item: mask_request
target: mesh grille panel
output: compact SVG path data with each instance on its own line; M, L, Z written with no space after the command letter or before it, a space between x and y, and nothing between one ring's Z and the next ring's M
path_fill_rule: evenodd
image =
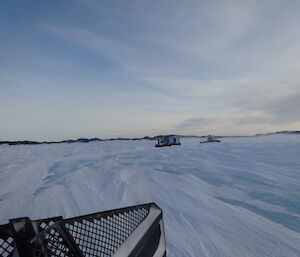
M41 222L39 225L39 232L40 232L46 229L55 223L52 221L48 222Z
M72 221L68 221L65 223L65 227L72 236L74 240L84 255L86 257L97 257L95 256L107 257L112 256L120 246L127 238L147 216L150 211L144 207L139 209L118 213L104 217L86 217Z
M0 256L3 257L8 257L12 256L15 248L14 244L14 240L11 236L4 234L0 234Z
M68 246L67 242L65 241L63 236L59 233L61 232L53 227L45 232L41 238L44 247L46 252L47 252L47 256L64 257L69 257L74 256L73 252L72 251ZM42 254L42 250L38 241L39 240L35 240L32 244L33 254L34 257L45 256Z
M138 257L152 256L158 252L160 256L165 256L165 246L164 235L161 231L162 221L162 210L154 203L150 203L108 211L95 213L83 216L66 219L59 217L54 217L32 221L27 217L19 218L10 220L8 224L0 225L0 257L17 257L21 256L42 257L104 257L111 257L116 254L124 256L140 256Z
M41 232L45 230L49 227L51 226L56 222L62 220L62 217L60 216L58 217L53 217L45 219L38 220L32 221L32 225L33 225L35 230L37 233Z

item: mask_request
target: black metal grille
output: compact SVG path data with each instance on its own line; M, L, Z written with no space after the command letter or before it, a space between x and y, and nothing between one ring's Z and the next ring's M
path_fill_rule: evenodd
M59 231L53 228L51 228L49 232L45 234L45 238L47 241L47 251L48 255L53 256L53 255L56 256L60 257L69 256L70 250L64 243L63 237L60 235Z
M33 227L34 227L35 232L38 233L43 231L54 224L56 222L63 219L61 216L57 216L59 217L53 217L45 219L37 220L31 222Z
M9 224L0 225L0 257L89 257L104 257L121 256L150 257L157 253L159 257L165 256L165 245L162 215L161 209L153 203L146 204L103 212L67 219L60 217L55 217L33 221L26 217L10 220Z
M12 256L15 248L14 241L13 237L4 233L1 233L0 236L0 256L3 257L8 257Z
M59 228L57 228L54 226L44 231L40 236L40 237L32 242L32 249L33 255L34 257L47 256L64 257L68 257L75 256L73 251L66 240L65 241L65 237L62 233ZM43 245L43 248L40 246ZM46 252L46 254L43 253Z
M66 221L65 226L85 257L92 257L100 256L107 257L112 256L114 253L120 246L145 218L148 214L150 210L144 208L134 210L120 213L104 217L85 217L81 219Z
M45 222L41 222L39 226L40 231L42 231L46 229L55 223L56 222L50 221L49 223Z

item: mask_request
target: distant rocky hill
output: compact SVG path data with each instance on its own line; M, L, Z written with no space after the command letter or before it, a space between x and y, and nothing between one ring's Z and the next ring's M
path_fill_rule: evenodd
M71 143L87 143L95 141L113 141L120 140L118 141L133 140L156 140L160 138L162 138L166 136L172 136L170 135L160 135L152 137L147 136L139 138L121 138L123 137L105 139L95 138L87 139L89 138L80 138L75 140L71 139L59 141L45 141L41 142L37 141L30 141L26 140L22 141L0 141L0 146L1 144L16 145L28 145L47 144L52 144ZM182 138L191 137L197 138L199 136L185 135L171 135L173 136L177 136Z
M169 135L159 135L152 137L147 136L138 138L120 138L122 137L105 139L95 138L87 139L89 138L80 138L75 140L71 139L59 141L45 141L41 142L37 141L31 141L27 140L21 141L0 141L0 146L1 144L16 145L30 145L47 144L51 144L72 143L87 143L97 141L113 141L117 140L121 141L128 140L156 140L162 138L166 136L177 136L181 138L203 138L208 136L183 135L171 134L167 134ZM300 134L300 131L278 131L280 132L275 132L260 134L256 134L255 136L269 135L278 134ZM215 138L230 137L240 137L238 136L214 136Z
M255 136L267 135L282 134L300 134L300 131L296 130L297 131L283 131L273 132L261 134L256 134Z

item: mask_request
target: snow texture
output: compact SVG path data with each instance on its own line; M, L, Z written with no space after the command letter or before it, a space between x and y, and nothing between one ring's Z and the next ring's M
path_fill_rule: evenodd
M191 256L232 257L241 256L300 257L300 135L271 135L245 138L224 138L221 143L199 144L199 139L182 139L182 146L154 148L155 141L115 141L50 145L38 145L0 146L0 223L7 223L8 219L26 216L35 219L60 215L69 217L154 201L163 209L168 251L168 256L183 257Z

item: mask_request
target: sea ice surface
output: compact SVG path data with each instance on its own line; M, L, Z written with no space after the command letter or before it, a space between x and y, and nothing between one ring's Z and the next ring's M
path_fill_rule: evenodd
M149 202L155 202L163 209L168 252L168 256L246 257L251 256L287 257L300 256L300 135L270 135L239 138L223 138L221 143L199 144L199 139L182 139L182 146L154 148L155 141L113 141L49 145L38 145L0 146L0 223L7 223L7 219L28 216L32 219L43 218L60 215L69 217Z

